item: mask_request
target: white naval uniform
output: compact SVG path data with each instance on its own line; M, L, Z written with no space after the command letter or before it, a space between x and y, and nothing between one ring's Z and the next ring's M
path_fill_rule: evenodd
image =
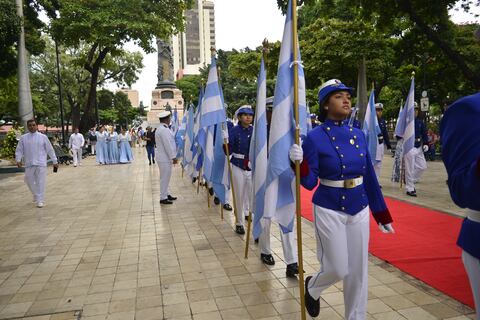
M377 177L377 180L379 180L381 175L382 164L385 150L385 143L382 143L377 145L377 150L375 160L373 164L374 170Z
M47 154L55 165L58 163L54 150L47 136L37 131L34 133L29 133L22 135L18 143L15 154L16 162L21 162L23 158L25 169L25 181L33 195L35 202L43 202L44 200L46 176L47 160Z
M167 124L161 123L155 133L156 150L155 152L157 164L159 168L160 174L160 200L165 200L168 198L169 192L168 188L171 176L173 163L172 160L176 158L176 146L174 136L172 132L169 128Z
M70 136L69 141L69 147L72 151L73 155L73 162L74 166L81 165L82 153L82 149L84 145L85 141L83 135L80 133L74 133Z
M405 175L406 189L409 193L415 190L415 185L419 180L422 174L427 168L427 166L422 146L411 149L404 157Z
M251 195L253 187L252 182L252 172L247 170L243 170L235 165L231 165L234 184L235 199L237 208L236 214L237 218L237 226L243 226L245 221L245 216L249 216L249 205L251 202Z
M280 228L280 237L284 256L284 260L287 265L294 263L298 263L297 248L295 240L295 232L283 233ZM271 219L267 219L263 218L262 221L263 229L261 234L259 238L259 242L260 252L267 255L271 254L271 244L270 240L271 236L270 234L271 224Z

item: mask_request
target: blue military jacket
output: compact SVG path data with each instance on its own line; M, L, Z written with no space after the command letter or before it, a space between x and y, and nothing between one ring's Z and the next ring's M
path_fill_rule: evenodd
M480 93L465 97L457 101L447 109L441 122L440 131L442 147L442 158L448 174L448 185L451 197L455 204L462 208L468 208L472 210L480 211L480 135L478 131L480 120ZM459 237L457 244L464 250L473 256L480 259L480 223L471 220L467 218L463 222Z
M250 143L253 131L253 125L246 128L238 124L232 128L229 132L229 149L232 156L231 161L232 164L244 170L252 170L248 167L249 153ZM242 157L238 157L239 154Z
M321 207L343 212L350 215L356 214L369 205L376 221L385 224L392 222L390 214L387 208L373 168L364 134L360 129L349 127L346 122L337 122L327 119L324 123L309 132L303 144L304 157L301 168L302 177L300 182L305 188L312 190L318 185L313 197L313 203ZM350 189L330 187L318 183L319 179L342 180L355 178L363 176L364 181L362 185Z
M387 146L388 149L391 149L391 146L388 133L386 121L383 119L378 119L379 126L381 130L381 134L379 134L379 142L380 144L383 143Z
M421 119L415 118L415 138L414 147L417 148L422 146L428 143L428 139L426 126L425 124Z

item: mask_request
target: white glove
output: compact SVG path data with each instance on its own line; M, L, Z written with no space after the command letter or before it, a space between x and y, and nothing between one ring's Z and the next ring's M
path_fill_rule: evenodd
M395 233L395 229L394 231L392 224L390 223L389 223L385 225L381 225L383 224L379 223L379 229L384 233Z
M428 152L429 148L429 146L427 145L423 145L423 152Z
M303 150L299 145L295 144L293 144L290 148L289 153L289 157L292 162L294 162L298 160L301 163L303 160Z

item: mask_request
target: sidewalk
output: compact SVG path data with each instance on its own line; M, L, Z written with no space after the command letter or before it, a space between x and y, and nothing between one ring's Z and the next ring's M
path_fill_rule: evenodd
M158 166L148 166L143 149L133 149L137 160L130 165L96 166L93 158L85 159L83 167L61 166L57 174L49 173L45 208L37 209L31 202L31 196L20 175L0 181L0 319L23 317L30 319L78 319L101 319L225 319L299 319L298 281L285 278L285 266L277 227L272 227L272 246L277 264L271 268L261 264L257 245L251 244L249 259L244 259L244 239L233 232L233 215L225 211L225 220L221 220L219 207L207 208L205 191L201 190L199 196L187 177L181 179L181 168L177 165L172 174L171 191L178 199L173 206L159 206ZM368 319L473 319L472 310L377 259L370 257ZM322 294L320 319L343 319L343 296L341 283ZM303 224L304 268L307 274L319 269L315 250L316 246L312 225L305 220Z

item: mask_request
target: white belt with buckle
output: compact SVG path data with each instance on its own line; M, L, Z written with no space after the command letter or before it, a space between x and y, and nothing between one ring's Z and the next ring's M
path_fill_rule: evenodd
M245 159L245 155L236 153L232 153L232 155L234 158L241 159Z
M346 189L354 188L363 184L363 176L359 176L361 177L351 179L343 180L336 180L320 179L320 184L330 187L339 188L348 188Z
M480 211L473 210L471 209L467 209L467 218L472 221L479 223L480 223Z

